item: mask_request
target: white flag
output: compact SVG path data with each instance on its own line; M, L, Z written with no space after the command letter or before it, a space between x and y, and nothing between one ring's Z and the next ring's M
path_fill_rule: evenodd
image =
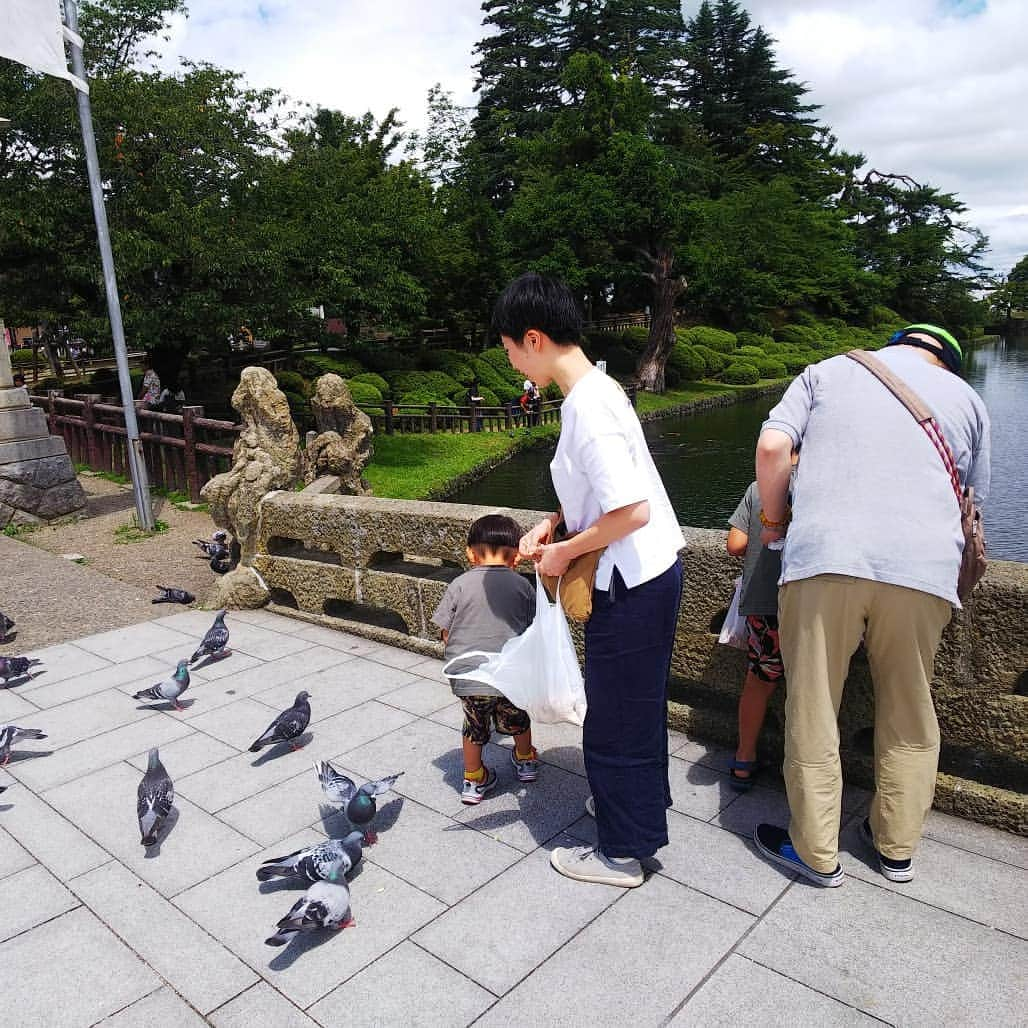
M0 58L9 58L36 71L68 79L79 89L88 93L88 85L68 70L64 47L65 30L62 24L56 0L0 0Z

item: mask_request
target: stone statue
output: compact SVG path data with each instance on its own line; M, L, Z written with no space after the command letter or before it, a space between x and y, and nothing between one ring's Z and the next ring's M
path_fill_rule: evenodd
M232 469L210 480L201 491L202 499L208 503L215 524L230 531L235 539L234 554L243 566L248 566L254 554L257 537L257 514L260 501L269 491L290 489L299 481L303 469L298 432L291 418L287 401L270 371L260 367L248 367L243 370L239 384L231 399L232 406L241 416L245 426L234 447Z
M346 495L369 495L372 491L362 473L373 453L371 440L373 429L370 418L356 407L345 381L337 374L325 374L318 379L309 403L319 432L308 445L305 479L308 484L325 476L336 476L340 481L339 492Z

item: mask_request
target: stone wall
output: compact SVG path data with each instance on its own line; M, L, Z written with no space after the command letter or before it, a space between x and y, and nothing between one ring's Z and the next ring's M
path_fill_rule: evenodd
M428 622L447 584L463 569L467 526L491 507L282 492L271 494L261 502L255 566L269 587L273 609L309 621L338 626L428 654L442 654L437 632ZM936 667L935 696L945 744L935 803L942 809L1028 835L1028 565L995 561L969 609L956 614L944 637ZM734 744L736 703L744 672L743 654L716 643L740 562L725 553L725 532L685 528L688 545L682 556L685 584L672 667L670 718L672 725L727 744ZM839 722L847 780L869 786L872 744L872 689L865 657L859 651L853 661ZM772 702L762 743L767 760L778 762L781 756L782 690ZM539 519L539 511L507 510L526 529Z

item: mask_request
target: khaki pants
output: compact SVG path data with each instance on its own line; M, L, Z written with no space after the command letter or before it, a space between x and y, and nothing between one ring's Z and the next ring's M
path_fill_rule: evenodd
M842 785L837 719L849 663L863 635L874 685L875 720L874 753L876 792L871 809L871 829L881 854L899 860L912 857L933 799L940 739L930 688L934 660L942 632L952 615L949 602L918 590L840 575L822 575L784 585L779 596L780 638L787 683L784 773L791 813L790 838L803 862L821 873L832 873L837 865Z

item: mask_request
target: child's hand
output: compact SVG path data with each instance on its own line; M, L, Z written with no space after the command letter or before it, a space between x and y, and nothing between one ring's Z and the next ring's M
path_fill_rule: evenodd
M762 545L767 546L772 542L779 540L784 540L786 534L784 530L769 528L763 528L760 537Z
M538 560L542 553L542 546L549 542L552 534L552 522L547 518L536 525L527 533L521 537L519 544L519 552L522 557L533 560Z

